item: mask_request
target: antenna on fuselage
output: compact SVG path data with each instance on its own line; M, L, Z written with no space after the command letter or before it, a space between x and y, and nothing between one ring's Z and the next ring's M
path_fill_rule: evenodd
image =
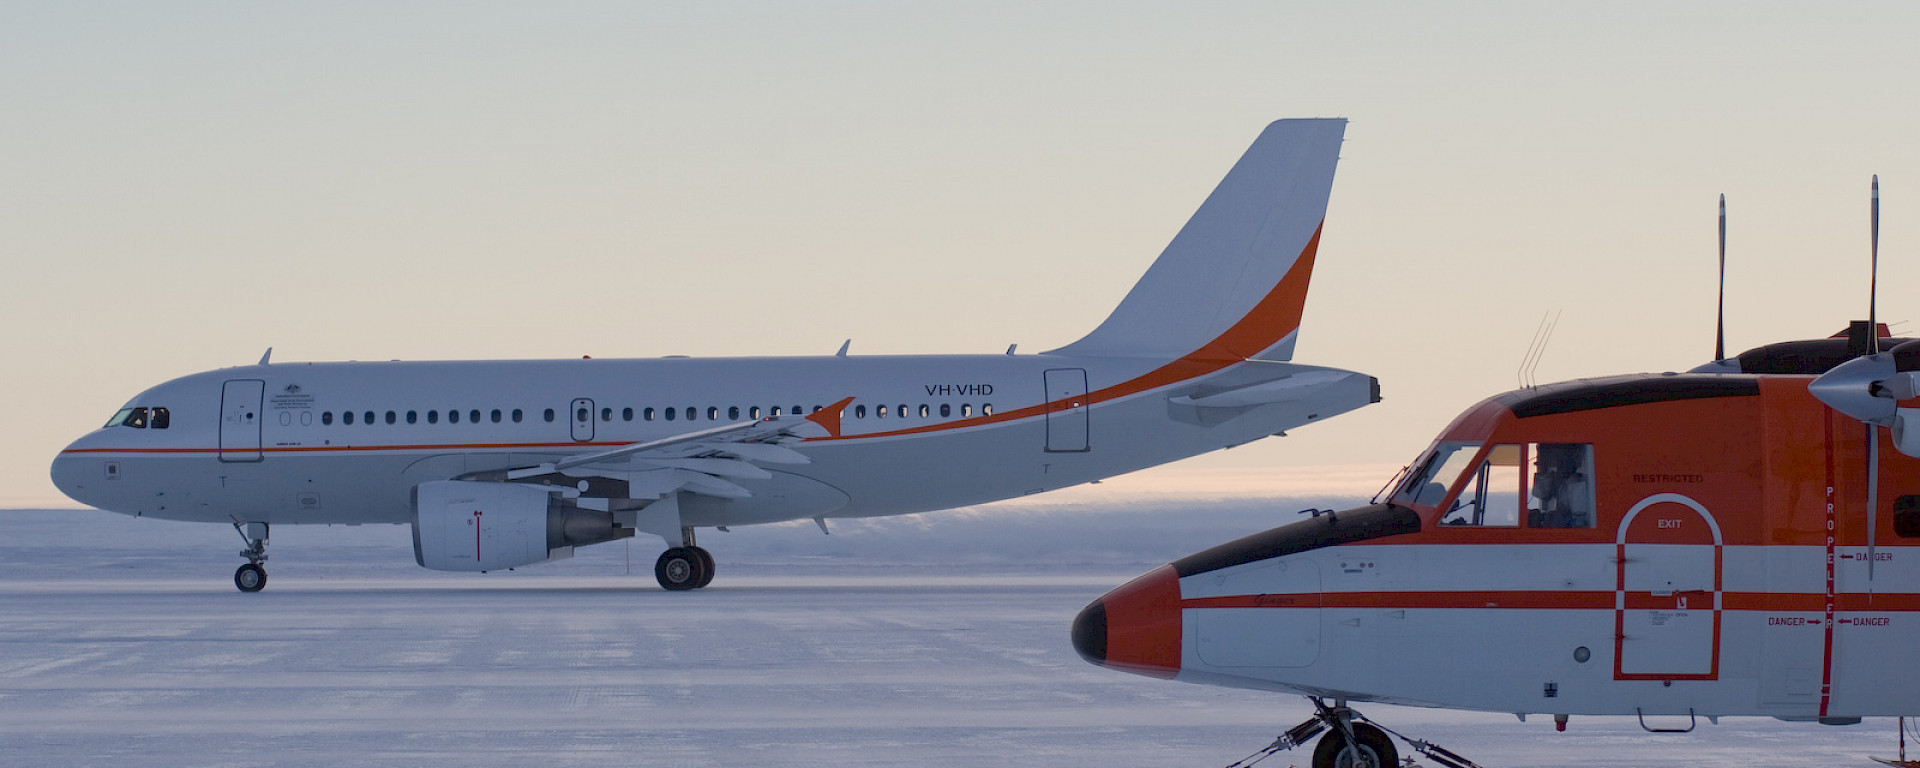
M1558 320L1559 312L1555 311L1550 318L1545 312L1517 373L1520 388L1530 388L1534 386L1533 376Z

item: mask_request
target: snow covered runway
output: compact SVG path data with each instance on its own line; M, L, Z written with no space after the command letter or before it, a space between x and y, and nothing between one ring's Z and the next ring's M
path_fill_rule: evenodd
M608 766L1219 766L1252 752L1308 713L1301 699L1144 679L1087 665L1067 645L1067 626L1081 606L1140 569L1104 561L1024 569L966 554L967 526L1008 523L964 518L912 532L911 545L888 544L886 525L836 532L835 548L866 548L858 558L836 562L781 553L792 531L706 540L721 559L721 578L701 593L667 593L651 584L651 547L635 547L632 577L617 543L579 559L509 574L436 574L411 565L404 528L276 530L270 586L260 595L238 594L226 580L239 539L214 527L140 521L94 512L4 512L0 525L0 764L27 766ZM1841 729L1738 718L1682 736L1642 734L1631 719L1576 718L1565 735L1544 719L1375 707L1361 709L1399 731L1443 744L1488 766L1757 766L1863 765L1865 754L1892 754L1890 722ZM1265 766L1304 765L1306 753L1274 756ZM1061 536L1077 528L1071 519L1057 519Z

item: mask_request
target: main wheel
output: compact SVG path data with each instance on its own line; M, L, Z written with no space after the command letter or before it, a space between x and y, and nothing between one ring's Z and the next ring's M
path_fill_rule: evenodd
M1393 768L1398 762L1397 752L1386 734L1374 726L1358 722L1350 724L1357 744L1349 745L1345 737L1338 728L1332 728L1318 742L1312 760L1312 768Z
M234 581L237 588L244 593L250 593L257 592L263 589L267 581L267 574L261 566L254 563L249 563L239 567L234 574Z
M702 584L702 580L710 578L704 560L695 552L695 548L683 547L668 548L662 553L656 563L655 571L657 580L662 587L668 590L677 591L696 589Z
M702 562L703 575L694 588L704 588L710 584L716 572L716 567L714 559L710 552L699 546L690 547Z

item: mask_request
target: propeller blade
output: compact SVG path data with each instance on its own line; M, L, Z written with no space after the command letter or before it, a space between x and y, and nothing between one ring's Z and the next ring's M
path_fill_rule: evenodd
M1879 235L1879 212L1880 204L1877 174L1872 177L1870 226L1871 230L1871 275L1870 282L1869 329L1871 337L1870 346L1871 353L1879 353L1879 335L1876 312L1877 306L1877 255Z
M1716 346L1714 356L1715 361L1725 359L1724 322L1725 269L1726 259L1726 204L1724 192L1720 195L1719 208L1719 300L1716 324Z

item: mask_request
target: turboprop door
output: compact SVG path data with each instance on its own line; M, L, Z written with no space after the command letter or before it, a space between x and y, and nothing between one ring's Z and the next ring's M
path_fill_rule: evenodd
M264 385L263 380L231 380L224 383L222 393L221 418L219 433L219 457L221 461L234 462L262 461L261 420Z
M1616 596L1616 679L1717 679L1720 624L1721 535L1716 523L1704 506L1681 494L1664 493L1651 496L1634 505L1623 520L1617 541L1619 578Z
M1047 402L1046 423L1046 452L1085 452L1090 450L1086 370L1077 369L1049 369L1044 372Z

